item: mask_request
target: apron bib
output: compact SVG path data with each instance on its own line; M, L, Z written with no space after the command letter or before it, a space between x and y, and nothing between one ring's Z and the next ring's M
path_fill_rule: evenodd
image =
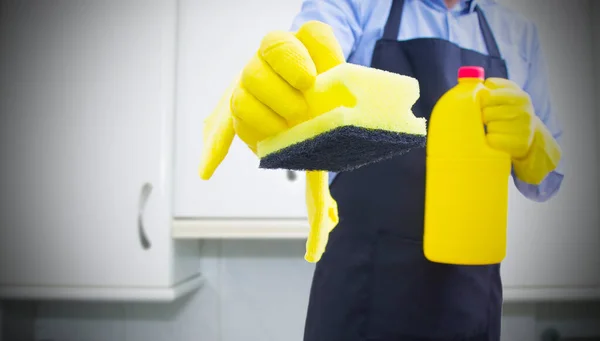
M426 149L418 149L391 159L337 175L331 186L331 193L338 204L340 222L330 235L327 248L316 268L311 289L304 336L304 341L425 341L432 340L499 341L502 300L500 265L482 266L461 266L433 263L425 258L422 246L424 223ZM462 48L446 40L431 38L422 38L403 41L397 40L404 4L403 0L394 0L382 37L375 45L371 67L417 78L420 84L421 97L413 107L414 115L428 119L433 107L441 96L457 83L457 72L460 66L482 66L487 77L508 78L507 69L490 28L480 8L475 8L489 55Z

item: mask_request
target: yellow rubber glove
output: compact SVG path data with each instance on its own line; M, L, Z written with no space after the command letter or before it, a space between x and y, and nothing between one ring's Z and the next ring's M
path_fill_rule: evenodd
M245 67L240 78L225 94L215 110L205 121L204 134L204 144L199 173L202 179L208 180L227 154L235 134L256 154L257 142L274 135L310 118L304 94L315 82L317 75L345 61L344 56L330 26L317 21L306 22L296 33L279 31L271 32L264 37L258 52ZM306 201L310 230L307 242L305 259L310 262L317 262L323 254L329 232L338 224L337 205L330 195L327 178L327 172L315 171L306 173Z
M557 142L540 119L536 115L529 95L516 84L510 80L498 78L488 78L484 84L486 89L480 93L483 121L487 129L487 141L491 147L507 152L511 156L515 174L520 180L533 185L539 185L549 173L556 169L561 157L561 149Z
M331 196L329 190L328 176L327 172L317 171L306 171L306 202L308 211L309 223L312 228L307 240L305 258L309 262L318 262L325 250L329 238L329 234L337 224L339 220L338 215L337 203Z
M259 141L309 119L309 107L303 94L314 85L317 75L335 66L344 62L343 52L330 26L317 21L310 21L301 26L296 33L276 31L265 35L258 52L243 70L239 86L234 90L231 105L236 133L250 148L255 153ZM306 202L310 231L307 239L305 259L309 262L318 262L327 244L328 234L338 224L337 205L330 195L328 184L328 176L327 172L306 172Z
M227 155L235 134L233 117L230 110L230 100L234 90L238 83L237 79L224 93L213 112L205 119L203 129L203 146L201 156L199 171L200 178L204 180L210 180L215 171Z

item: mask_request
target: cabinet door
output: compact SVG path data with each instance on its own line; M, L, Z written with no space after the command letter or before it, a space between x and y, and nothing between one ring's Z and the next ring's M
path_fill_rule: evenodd
M174 88L175 3L166 0L149 2L128 0L116 2L70 2L18 1L2 5L1 38L1 74L2 122L0 126L0 157L2 161L0 221L2 226L0 238L0 286L118 287L126 286L151 287L169 285L171 247L169 235L170 219L170 154ZM149 194L144 201L144 185ZM141 234L138 225L141 221L144 230ZM143 233L149 244L145 245Z
M288 30L295 15L300 10L301 0L285 1L265 0L242 2L229 0L225 1L217 0L202 1L180 0L177 90L175 217L205 217L292 218L305 216L304 185L304 174L284 171L262 170L258 168L258 159L239 139L235 139L228 155L209 182L201 180L197 174L202 147L202 133L203 121L212 111L222 94L258 49L261 39L267 32L277 29Z

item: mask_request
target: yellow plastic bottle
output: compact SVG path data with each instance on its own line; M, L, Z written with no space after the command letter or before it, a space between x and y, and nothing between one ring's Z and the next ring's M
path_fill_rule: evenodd
M461 67L458 73L458 84L442 96L434 108L430 117L427 144L425 219L423 248L426 258L433 262L463 265L481 265L501 263L506 253L506 244L508 189L511 166L511 160L508 154L493 149L487 144L478 96L479 91L483 89L484 69L479 67Z

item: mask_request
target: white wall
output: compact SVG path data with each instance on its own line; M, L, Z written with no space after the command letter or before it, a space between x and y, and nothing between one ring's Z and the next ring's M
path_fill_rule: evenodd
M592 5L591 18L592 16L593 46L593 57L596 62L595 73L596 86L595 91L597 100L596 101L596 114L595 116L598 123L597 126L600 132L600 64L597 62L600 61L600 1L591 1ZM600 147L598 150L600 156Z
M105 304L50 302L38 303L29 316L35 323L35 339L39 341L147 341L262 341L301 340L304 316L313 267L299 257L304 251L304 243L300 241L210 241L203 244L202 270L207 279L207 285L195 294L171 304ZM566 336L578 334L600 335L600 304L588 303L550 303L544 304L508 304L504 309L503 339L507 341L539 341L539 334L548 327L558 327ZM600 18L600 4L595 1L574 0L568 1L550 0L505 0L501 2L520 9L525 15L548 23L547 15L557 19L553 30L539 33L563 37L570 24L555 14L562 10L568 18L575 18L593 7L593 18ZM597 34L596 41L600 41L600 25L587 16L578 25L594 22ZM600 61L600 44L595 44L596 59ZM567 143L574 145L578 142L578 137L573 135ZM0 336L4 318L0 305ZM596 79L600 79L600 67L596 67ZM600 85L595 91L600 99ZM565 58L554 54L549 58Z

